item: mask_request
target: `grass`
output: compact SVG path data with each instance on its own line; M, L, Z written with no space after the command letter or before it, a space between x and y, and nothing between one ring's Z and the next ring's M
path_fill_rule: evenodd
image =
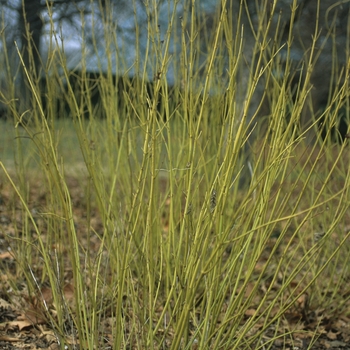
M2 298L27 310L27 318L35 325L44 324L61 348L166 349L263 349L290 344L305 338L311 347L325 330L325 321L349 316L349 170L348 141L341 145L308 138L308 132L300 129L300 117L309 92L308 78L300 85L295 101L289 97L288 61L283 82L271 77L269 95L271 111L263 126L258 123L259 113L252 115L249 105L254 105L259 80L279 66L279 48L270 48L262 27L259 42L275 52L257 51L255 65L251 65L246 104L241 105L235 80L238 75L241 45L240 33L231 41L232 24L222 12L213 40L208 43L208 59L202 81L196 71L197 23L193 17L190 25L183 23L183 36L178 39L183 50L177 70L185 85L175 88L173 100L169 99L165 74L154 80L152 95L147 95L144 76L133 89L124 93L127 102L122 109L115 105L115 88L109 74L98 81L105 118L89 103L91 91L83 71L79 95L68 85L64 98L69 107L69 119L57 119L53 102L44 110L37 83L28 68L24 68L30 84L32 103L26 112L30 117L27 123L18 124L24 115L12 102L13 96L1 96L11 108L15 120L3 123L1 158L1 180L7 223L3 228L2 235L14 258L13 265L3 262ZM216 88L216 76L225 68L219 53L227 50L230 68L226 89L234 98L211 94ZM347 87L345 82L323 114L330 121L342 107ZM165 73L170 56L166 37L163 52L152 49L158 70ZM248 174L243 149L249 149L254 170L250 183L240 188L240 174ZM53 54L67 81L69 76L62 51L54 50ZM48 101L53 101L56 87L53 82L47 92ZM50 67L50 74L60 74L58 67ZM150 22L151 33L158 27ZM247 137L253 131L257 138ZM288 120L279 116L290 114Z

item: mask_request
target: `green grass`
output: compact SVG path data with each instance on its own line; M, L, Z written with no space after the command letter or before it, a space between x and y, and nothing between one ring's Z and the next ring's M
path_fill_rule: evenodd
M242 109L238 98L207 97L215 81L215 75L223 66L217 53L224 49L221 36L233 26L223 14L216 34L208 47L208 59L200 93L192 86L191 73L197 79L195 63L190 73L185 66L196 61L197 29L195 20L179 40L189 56L181 56L178 74L190 83L175 91L175 103L166 99L167 83L164 75L154 83L154 99L148 98L141 84L134 89L142 102L129 98L125 111L116 111L111 80L101 78L101 94L106 118L102 119L88 102L89 90L82 79L82 100L69 89L65 97L70 107L70 117L64 120L57 119L53 108L43 112L35 81L27 70L34 102L28 107L30 120L22 126L17 124L22 112L12 105L13 121L2 122L1 159L1 184L5 191L8 214L11 218L11 231L2 232L15 257L16 270L5 269L13 291L6 296L9 300L27 293L41 305L36 310L63 347L130 349L219 349L268 348L278 340L287 343L301 328L312 343L322 333L322 322L314 316L316 312L330 319L349 314L348 280L349 252L349 168L348 143L337 145L306 138L308 132L300 130L300 116L308 91L308 85L302 86L295 102L288 97L287 76L283 82L272 81L270 95L272 109L264 128L258 124L255 131L259 136L249 144L254 172L249 185L239 188L239 173L247 173L241 150L247 147L250 129L244 119L248 117L248 105ZM251 70L247 100L249 105L261 70L271 72L278 61L278 48L269 60L266 51L256 56L257 70ZM239 47L227 41L232 76L226 89L235 94L235 62L239 57ZM335 109L340 108L346 89L346 83L332 103ZM160 69L165 71L168 58L166 50L156 59ZM161 96L166 120L156 111L157 96ZM68 77L62 53L55 50L56 59ZM44 288L50 290L51 300L45 303ZM252 127L259 118L258 112L249 122ZM278 117L290 111L290 120ZM269 43L261 30L263 44ZM331 118L333 112L325 110L326 117ZM89 119L83 118L83 111L88 111ZM1 96L11 105L11 98Z

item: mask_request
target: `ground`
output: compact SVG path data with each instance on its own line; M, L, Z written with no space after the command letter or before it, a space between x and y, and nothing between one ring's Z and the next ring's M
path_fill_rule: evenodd
M0 267L2 271L0 283L0 349L60 349L51 323L46 316L47 310L54 316L55 311L50 288L44 285L40 287L40 292L35 295L29 295L24 277L21 272L22 268L11 248L12 237L16 232L20 231L23 224L19 214L13 210L14 197L9 182L1 181L0 212ZM278 326L272 325L264 335L266 342L281 332L293 329L293 333L288 340L285 336L274 340L269 349L275 350L284 349L350 349L350 320L348 312L336 316L328 317L328 309L320 310L313 310L308 308L308 295L304 294L299 300L295 308L286 313L284 318ZM76 177L72 175L66 178L71 193L74 209L75 225L84 225L83 221L84 217L81 194L81 181ZM33 212L44 200L45 196L39 181L30 188L30 200ZM64 287L63 293L67 301L74 299L74 286L68 282ZM101 345L101 349L110 349L108 331L103 334L105 344ZM96 211L93 211L96 215L90 219L97 230L101 224ZM99 242L90 240L90 246L97 251ZM107 330L112 319L104 320ZM246 312L247 319L250 312L254 312L254 306ZM67 342L73 344L75 340L68 337ZM68 269L65 273L68 279L71 273ZM36 266L36 275L40 271L40 267ZM348 292L344 291L343 297L347 297ZM81 239L87 241L87 236ZM196 344L191 348L196 349ZM313 332L317 329L317 335ZM261 287L263 292L265 287Z

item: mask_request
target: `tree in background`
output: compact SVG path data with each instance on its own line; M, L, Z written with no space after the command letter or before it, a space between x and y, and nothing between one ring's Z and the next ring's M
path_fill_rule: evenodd
M20 36L23 60L26 67L28 67L29 71L35 76L39 73L40 63L40 47L41 41L42 31L44 24L41 15L42 7L41 0L24 0L18 10L18 25L20 32Z
M94 2L87 0L53 0L48 2L44 0L20 0L9 2L4 0L0 0L0 4L2 8L0 21L3 38L2 45L6 45L6 50L10 57L10 69L12 76L6 78L11 80L15 79L19 87L21 104L24 110L29 105L30 97L28 82L24 71L18 59L18 56L13 43L17 41L23 61L28 73L33 80L37 81L43 77L46 63L43 58L43 52L47 55L47 48L42 47L45 28L48 28L48 24L53 22L58 28L63 28L65 23L70 25L70 28L75 28L78 33L81 31L80 20L83 16L87 16L94 12L95 20L97 24L105 14L100 11L108 7L109 3L113 4L122 15L126 6L130 7L130 2L126 0L111 0L111 2L95 0ZM8 68L0 66L1 76L4 76Z
M327 0L316 1L304 0L294 0L262 1L246 0L240 13L240 1L227 1L225 10L232 16L232 22L236 23L240 15L241 26L233 26L238 32L238 38L242 35L243 39L242 59L238 71L237 104L242 106L249 93L249 82L250 72L255 69L260 53L264 52L266 60L274 59L274 53L278 51L279 65L275 65L275 69L271 72L267 69L260 77L253 97L250 102L250 114L254 115L259 108L261 114L269 115L273 102L270 96L271 84L288 79L290 103L294 103L297 93L304 84L309 98L303 103L302 122L304 126L312 124L324 111L338 91L339 86L347 79L345 75L347 63L349 58L349 46L350 2ZM336 127L343 138L347 131L346 118L339 116ZM261 47L262 35L266 35L268 45ZM262 96L266 96L265 103L261 104ZM261 31L260 27L270 29ZM314 41L314 50L311 49Z
M270 30L267 34L270 47L264 49L269 51L273 45L280 48L279 53L282 65L281 71L283 75L283 64L287 61L293 65L296 82L300 74L305 75L305 68L308 64L313 38L316 38L316 47L318 51L314 53L313 72L310 80L311 96L312 101L308 104L312 109L311 116L329 99L330 93L334 88L332 78L335 71L340 71L346 64L348 56L347 48L348 44L349 3L330 0L315 1L305 0L280 0L276 2L266 1L245 0L240 19L242 26L236 26L241 0L226 1L226 11L232 22L233 30L242 30L243 48L238 76L239 85L236 90L237 103L243 105L247 92L245 88L249 85L247 79L250 75L251 65L259 54L259 39L255 35L260 25L266 25L271 17ZM110 31L112 36L114 29L119 37L123 35L125 39L120 46L126 53L133 45L135 50L139 50L138 65L143 58L149 44L147 34L147 21L151 19L154 11L160 11L162 5L171 6L171 1L158 1L155 10L149 4L148 9L142 0L96 0L92 2L88 0L53 0L49 2L42 0L26 0L8 1L0 0L2 7L18 14L16 19L2 25L7 42L13 47L12 43L16 37L20 44L23 60L35 79L39 78L42 73L42 55L44 50L41 46L45 27L50 20L47 7L49 3L55 23L67 22L72 26L76 26L76 32L81 34L80 19L83 14L87 18L93 13L95 17L94 25L99 28L88 28L95 31L90 35L87 30L84 34L85 46L92 51L92 56L97 56L95 44L100 45L104 40L95 40L98 34L103 39L104 29L99 26L103 18L113 15L114 24ZM200 35L199 65L202 70L195 73L200 77L205 75L205 64L210 36L215 34L219 1L213 0L196 1L196 6L205 13L200 19L203 23L203 31ZM270 76L263 77L251 102L251 109L253 115L260 104L261 96L268 94L264 80L269 80ZM127 71L137 75L137 68L133 59L127 58L127 66L122 70L112 72L117 75L122 75ZM160 36L165 36L167 31L167 15L158 16ZM181 12L189 14L191 10L190 1L178 2L179 13L178 22ZM107 69L97 57L91 59L90 69ZM220 57L226 62L221 74L227 75L227 52ZM171 55L178 58L182 48L174 48ZM23 75L19 75L20 85L24 90ZM295 2L296 6L292 24L292 6ZM176 73L172 72L173 79L169 84L175 84ZM154 76L154 71L146 69L150 77ZM140 38L136 38L136 23L138 27ZM292 42L287 43L291 28ZM190 24L188 20L186 31L190 32ZM67 68L72 69L76 64L72 64ZM316 18L320 19L316 28ZM181 23L176 25L181 29ZM82 58L77 55L77 60ZM223 79L225 84L228 79ZM169 63L169 69L173 68ZM306 116L310 115L307 111Z

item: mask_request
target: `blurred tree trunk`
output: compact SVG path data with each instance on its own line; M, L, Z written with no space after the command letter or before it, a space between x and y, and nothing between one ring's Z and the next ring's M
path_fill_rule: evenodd
M41 61L40 56L40 45L43 26L43 22L41 18L41 12L42 8L41 4L41 0L23 0L19 10L19 22L18 24L21 35L21 51L24 63L31 79L36 80L40 74L40 65ZM22 88L21 94L22 96L21 103L24 108L28 108L31 94L28 80L25 73L24 68L21 71L21 90Z

